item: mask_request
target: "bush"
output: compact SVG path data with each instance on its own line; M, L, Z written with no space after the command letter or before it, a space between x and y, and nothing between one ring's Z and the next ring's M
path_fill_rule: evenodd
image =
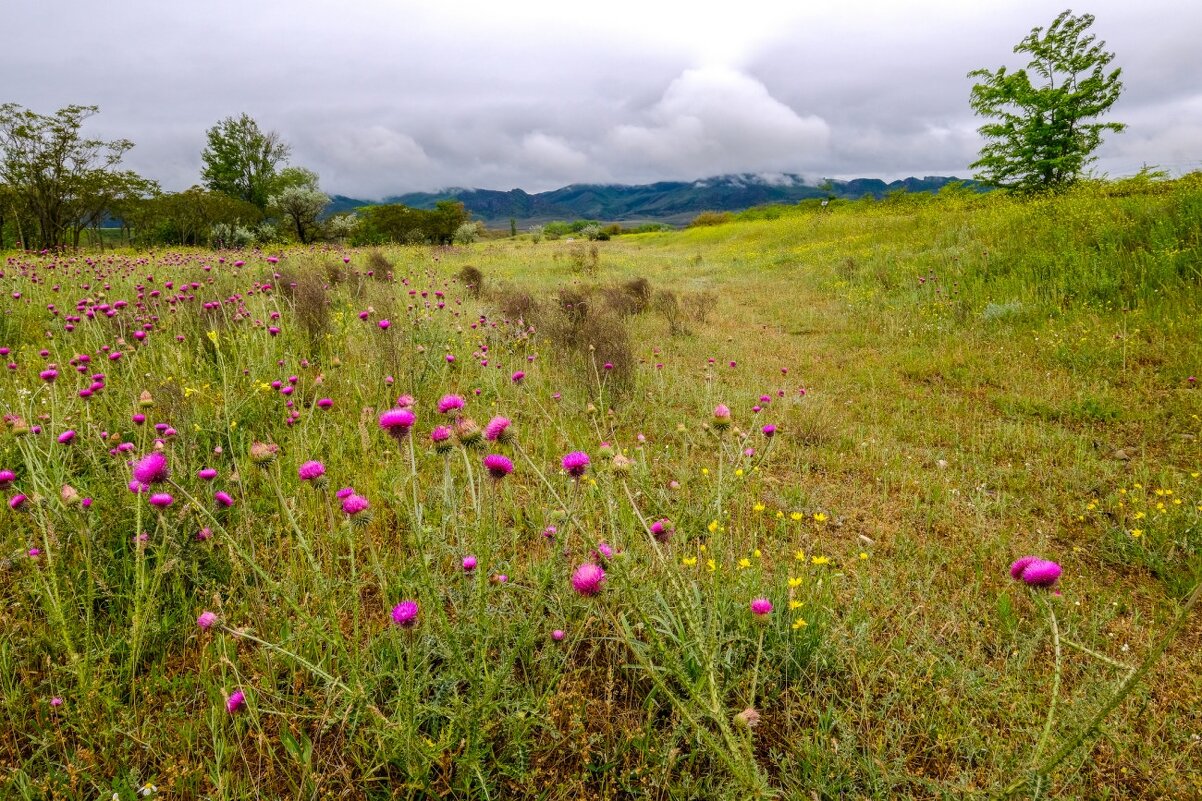
M463 223L456 228L453 238L454 243L459 245L470 244L478 241L481 236L484 225L479 221L474 221Z
M689 223L689 227L701 227L721 225L733 221L733 215L731 212L721 211L702 211Z
M456 276L460 283L464 285L466 292L472 297L479 297L482 292L484 284L484 274L477 268L470 265L466 265L458 272Z
M212 226L210 233L211 246L216 249L235 248L247 247L255 241L255 234L252 230L237 224L218 223Z

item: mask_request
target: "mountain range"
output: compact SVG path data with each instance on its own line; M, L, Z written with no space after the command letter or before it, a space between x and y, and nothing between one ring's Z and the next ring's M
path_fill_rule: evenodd
M793 174L742 174L716 176L688 182L662 182L640 185L597 184L574 184L546 192L530 193L518 188L507 191L453 188L437 192L411 193L388 197L381 203L397 203L429 210L440 200L460 201L473 216L493 226L508 225L511 218L521 225L558 220L592 219L604 222L657 221L671 223L684 223L702 211L735 211L762 204L789 203L824 197L856 199L870 194L878 199L891 192L936 192L960 178L937 176L889 181L871 178L825 181L816 186ZM339 213L377 203L336 195L326 213ZM976 186L971 180L963 183Z

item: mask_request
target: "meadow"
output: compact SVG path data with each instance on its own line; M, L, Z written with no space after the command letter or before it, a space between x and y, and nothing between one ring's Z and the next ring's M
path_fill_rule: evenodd
M716 225L596 241L495 240L469 246L6 254L1 270L0 486L0 794L7 798L999 798L1202 798L1202 628L1196 607L1202 564L1202 291L1202 180L1195 174L1175 181L1098 184L1036 200L953 191L859 203L755 209Z

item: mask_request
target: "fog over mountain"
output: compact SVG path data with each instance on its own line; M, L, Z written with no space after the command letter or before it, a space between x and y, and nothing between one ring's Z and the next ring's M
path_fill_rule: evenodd
M859 199L867 195L879 199L893 192L935 192L959 179L952 177L931 176L891 181L867 178L813 182L792 173L716 175L688 182L659 182L641 185L607 184L575 184L532 195L520 189L505 191L453 188L433 193L405 193L385 200L418 208L433 209L438 201L449 199L459 201L476 217L494 225L507 225L511 219L523 225L552 220L594 219L601 221L659 221L682 224L703 210L734 211L759 205L825 198ZM339 195L334 197L328 214L349 211L370 202Z

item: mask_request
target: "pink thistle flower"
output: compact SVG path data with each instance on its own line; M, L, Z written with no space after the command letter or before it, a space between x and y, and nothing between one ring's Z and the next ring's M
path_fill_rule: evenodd
M465 403L464 399L459 395L449 394L442 397L438 403L438 411L442 414L447 414L462 409Z
M396 407L403 409L412 408L416 402L414 397L409 394L402 394L397 398Z
M204 527L197 532L196 536L196 540L202 542L206 541L212 537L212 530L208 527Z
M355 493L352 487L345 487L336 491L335 496L340 500L344 500Z
M436 451L440 453L444 453L448 451L453 447L452 436L452 430L446 426L438 426L431 432L430 437L432 443Z
M771 439L775 434L777 430L775 425L771 424L767 424L762 427L762 432L765 437Z
M48 383L53 383L56 379L58 375L58 371L55 369L47 369L39 372L39 377L44 381Z
M379 425L391 436L399 441L409 434L410 430L416 421L416 415L412 410L405 408L394 408L383 413L379 418Z
M478 562L477 558L473 555L468 555L463 558L462 563L462 569L466 572L472 572L477 568Z
M235 714L243 709L246 704L245 694L241 690L236 690L226 699L225 706L227 713L231 715Z
M524 371L518 370L513 373L511 377L511 381L515 384L519 384L522 382L526 375Z
M378 327L382 330L386 330L390 327L391 323L388 319L382 319L378 321Z
M1033 563L1039 561L1039 558L1035 556L1025 556L1013 562L1010 568L1011 577L1016 580L1021 580L1022 576L1024 570Z
M233 498L227 493L223 491L218 491L214 493L214 500L221 508L230 508L234 503Z
M198 471L197 477L205 481L210 481L216 478L218 474L217 470L213 468L205 468Z
M509 430L511 422L508 418L501 416L497 416L492 418L485 427L483 436L485 440L506 443L512 438L512 434Z
M1031 556L1026 556L1013 563L1010 570L1012 578L1022 581L1030 586L1042 588L1049 588L1056 584L1062 573L1062 567L1055 562Z
M153 451L137 462L132 469L133 478L141 485L150 485L166 481L170 474L167 464L166 456L161 451Z
M666 518L653 522L650 526L650 531L656 540L661 543L666 543L674 532L674 527L671 521Z
M396 625L407 628L416 625L419 612L419 606L417 602L413 600L407 600L399 603L392 609L391 614L392 619Z
M762 618L772 612L773 606L769 599L762 597L758 597L751 601L750 606L751 611L758 617Z
M497 454L489 454L484 457L483 462L485 467L493 479L498 481L513 472L514 467L513 462L505 456Z
M55 696L50 699L50 705L56 708L61 706L64 702L62 698L58 696Z
M590 464L590 460L586 452L579 451L567 453L562 459L561 464L563 469L571 476L576 479L582 477Z
M16 480L16 474L11 470L0 470L0 489L6 488Z
M342 505L342 509L345 514L352 518L364 512L370 508L370 504L367 499L359 495L352 493L343 500Z
M551 634L552 639L557 642L561 642L565 636L565 632L561 629L554 629Z
M614 556L615 552L613 548L603 541L597 544L593 554L596 559L603 561L611 560Z
M306 481L313 481L322 477L325 473L324 465L318 461L307 461L298 467L298 475L301 480Z
M197 625L203 630L208 630L218 621L218 616L214 613L210 611L204 611L197 617Z
M173 496L168 493L157 493L150 496L149 501L150 505L158 509L164 509L172 505L173 501L174 501Z
M57 441L61 444L69 444L76 436L76 432L69 429L58 436Z
M330 409L333 405L333 399L326 397L318 400L316 404L318 408L325 409Z
M602 584L607 576L603 568L593 563L582 563L574 572L571 578L571 583L575 591L584 596L594 596L600 592Z

